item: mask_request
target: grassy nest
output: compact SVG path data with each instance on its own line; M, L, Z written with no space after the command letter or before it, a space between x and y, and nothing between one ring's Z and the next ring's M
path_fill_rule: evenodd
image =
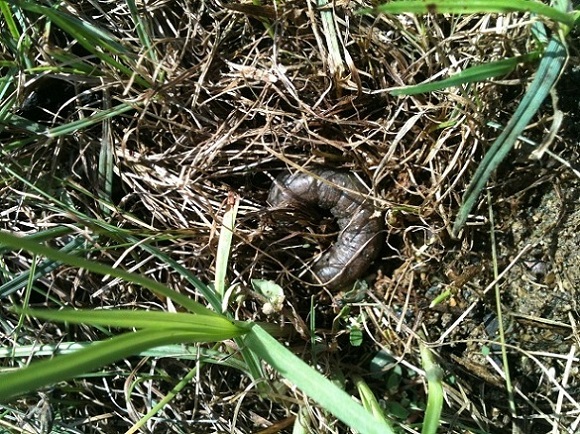
M392 96L393 88L446 77L471 66L534 51L529 15L397 16L359 14L363 2L252 4L155 0L133 11L126 2L86 2L68 4L61 10L113 35L132 56L111 56L129 67L127 71L103 56L97 56L46 17L28 12L19 22L30 40L20 64L10 44L4 44L0 56L20 68L1 67L4 75L12 74L2 108L54 131L124 102L132 104L125 112L71 132L38 135L12 124L2 130L2 229L27 234L63 226L84 239L84 256L143 274L197 298L195 290L161 258L141 249L127 234L156 246L164 255L209 283L214 279L217 237L229 195L240 195L238 221L229 266L231 311L240 319L278 323L295 332L287 345L330 377L341 379L350 391L354 374L365 378L391 419L409 432L415 432L426 405L418 342L428 342L444 371L445 405L441 421L449 432L573 432L577 422L576 290L580 281L576 251L579 216L575 120L578 89L574 61L561 82L560 103L570 119L552 145L552 156L530 161L531 145L525 141L499 169L459 241L448 236L466 186L487 148L516 107L535 65L526 63L502 78L413 96ZM279 172L328 168L356 173L385 218L385 244L378 259L355 289L334 294L312 283L308 270L320 252L332 245L335 223L314 209L278 210L267 204L268 191ZM264 399L249 377L225 362L205 368L191 384L149 422L149 432L289 432L297 413L310 422L309 432L346 432L341 424L273 374L266 380L278 385L279 395ZM6 424L20 427L33 410L51 412L58 432L112 433L128 429L187 373L196 360L135 357L110 367L96 375L61 384L41 396L30 395L11 404ZM33 305L170 309L166 301L125 283L64 266L44 272L35 282L29 302ZM6 302L2 305L3 346L97 340L110 332L82 326L59 326L30 319L21 324ZM253 279L270 279L284 287L285 303L277 309L264 309L264 300L252 288ZM4 283L30 269L38 260L25 252L3 252ZM554 108L548 103L526 132L529 141L541 142ZM2 293L3 300L22 305L25 288ZM508 358L502 358L496 334L505 330ZM63 248L71 240L67 234L52 240L53 246ZM505 373L511 376L513 386L506 389ZM447 299L432 303L443 292Z

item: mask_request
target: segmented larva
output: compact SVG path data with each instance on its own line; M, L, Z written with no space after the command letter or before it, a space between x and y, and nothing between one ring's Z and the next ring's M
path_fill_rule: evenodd
M365 188L352 174L332 170L314 169L309 174L298 172L293 174L285 173L280 174L269 191L268 202L273 206L289 206L287 207L310 205L329 210L336 219L340 232L335 242L327 252L314 264L313 269L320 282L330 289L337 289L361 277L379 253L382 245L383 218L377 213L372 201L365 198ZM345 188L361 194L356 194L345 190Z

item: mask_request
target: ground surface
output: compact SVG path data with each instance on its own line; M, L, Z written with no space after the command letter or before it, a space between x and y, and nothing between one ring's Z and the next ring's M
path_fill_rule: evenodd
M231 308L241 320L256 319L282 324L296 331L288 345L327 374L344 379L348 390L354 374L364 376L395 422L412 430L421 419L425 400L417 341L430 343L445 373L446 400L443 421L449 432L574 432L578 423L577 292L580 282L580 184L578 179L577 92L573 71L577 58L576 47L570 46L570 67L559 88L566 115L562 130L550 148L561 160L545 155L539 160L528 159L533 146L521 143L489 183L493 223L485 193L458 241L448 236L465 188L484 153L498 133L488 122L507 123L534 70L534 64L522 65L508 77L410 97L394 97L387 90L445 76L471 66L533 50L528 16L392 17L355 14L363 5L353 1L319 9L312 2L260 6L158 1L140 11L154 42L154 57L136 42L135 29L122 6L102 2L68 6L68 11L106 28L143 57L136 71L156 84L147 90L125 76L105 70L98 80L81 74L23 74L14 111L26 118L57 125L77 119L84 110L131 99L136 109L116 117L108 124L6 150L6 157L29 181L79 211L118 227L153 236L155 245L208 283L213 279L218 230L229 191L239 194L241 203L230 268L231 283L237 285ZM329 168L356 173L385 217L385 245L358 291L331 293L313 285L308 270L319 252L333 243L334 222L312 209L273 210L266 201L273 180L281 171ZM302 402L311 423L310 432L342 432L346 429L285 384L271 401L262 399L248 378L232 368L212 365L149 426L150 432L255 432L292 419ZM82 380L50 391L57 432L122 432L141 416L191 367L191 360L136 359L117 364L104 378ZM129 285L106 283L88 273L64 268L43 277L33 303L56 302L77 307L128 306L165 309L165 303ZM2 228L26 233L77 220L24 182L2 185ZM118 249L114 240L100 238L91 257L141 272L194 296L193 291L171 268L137 248ZM286 300L281 310L263 314L263 301L252 289L252 279L273 279L285 289ZM104 189L96 169L104 142L113 144L114 174L108 213L97 201ZM517 412L510 411L497 339L499 322L494 291L498 290ZM87 341L102 337L98 331L78 327L62 330L35 323L44 340ZM78 44L55 30L42 36L38 49L79 50ZM526 136L540 143L554 110L548 102ZM29 258L15 254L4 259L13 274L30 266ZM13 129L2 134L6 144L27 136ZM354 330L363 330L363 344L355 347L349 339ZM127 400L127 377L141 378ZM59 64L49 51L37 62L47 65ZM36 403L33 396L18 403L24 413ZM59 118L34 109L40 106L53 112L66 103ZM430 302L447 289L451 296L433 307ZM94 227L85 227L87 240L95 239ZM494 260L501 277L494 286ZM498 256L492 257L492 227ZM47 88L57 89L57 96L41 94Z

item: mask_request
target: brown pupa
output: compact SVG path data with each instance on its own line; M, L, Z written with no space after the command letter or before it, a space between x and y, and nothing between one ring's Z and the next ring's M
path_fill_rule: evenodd
M269 191L268 202L273 206L297 207L314 206L327 210L335 217L340 231L334 245L313 265L313 270L320 282L330 289L338 289L351 283L362 276L379 253L383 242L383 218L376 210L371 200L365 197L365 187L350 173L324 169L313 169L309 174L298 172L293 174L285 172L279 175Z

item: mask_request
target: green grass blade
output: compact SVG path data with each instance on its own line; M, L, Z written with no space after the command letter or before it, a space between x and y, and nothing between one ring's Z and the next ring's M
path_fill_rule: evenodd
M28 270L19 274L10 280L0 286L0 299L9 295L22 288L23 286L28 280L32 270ZM48 259L42 261L36 266L36 270L33 277L34 280L46 275L53 271L61 265L61 262ZM74 252L87 242L83 237L77 236L60 250L62 253ZM27 239L36 241L29 235ZM0 248L0 253L5 249L4 247Z
M371 389L361 376L357 375L353 377L353 381L357 389L362 402L363 407L370 413L375 417L380 420L385 424L390 425L389 421L385 417L384 412L376 398Z
M456 237L464 225L482 190L493 172L505 158L514 145L518 137L523 131L537 112L558 78L565 64L567 56L566 48L555 33L547 46L535 77L525 95L505 129L491 146L475 173L471 182L463 196L463 204L460 209L453 228L453 236Z
M12 38L12 40L17 41L20 39L20 33L17 25L13 18L13 15L10 9L8 2L2 0L0 3L0 12L4 18L4 21L7 27Z
M48 130L46 126L30 120L15 114L10 114L4 117L3 115L0 121L0 126L9 126L18 130L25 131L31 134L35 135L39 135L46 134ZM11 146L6 149L6 151L10 151L14 148Z
M442 383L443 373L441 369L436 363L430 350L425 345L420 344L422 366L425 371L428 384L428 392L427 405L425 413L425 417L422 429L422 434L436 434L441 423L440 421L444 399L443 387Z
M53 240L57 238L71 234L76 230L68 226L56 226L51 228L45 229L25 236L23 237L29 240L39 242L43 242ZM0 254L7 250L5 247L0 247Z
M316 371L274 339L259 326L255 325L242 339L247 346L263 360L267 362L283 376L292 382L308 396L336 417L360 433L365 434L390 434L395 432L390 427L375 418L342 389Z
M21 29L27 29L28 25L21 10L11 2L2 0L0 3L0 10L5 23L10 35L6 31L1 39L3 45L11 55L12 59L8 60L9 56L2 56L4 62L8 62L12 66L17 66L19 71L22 66L29 68L36 62L29 57L31 53L31 48L37 41L32 41L28 33L22 33ZM9 74L13 77L15 75Z
M131 53L117 40L117 38L103 28L96 26L89 22L78 17L52 7L45 6L35 1L24 1L16 1L17 5L24 10L47 17L57 26L71 35L77 37L79 42L87 45L90 52L93 52L97 46L112 54L121 55L126 55Z
M126 0L127 5L133 21L138 36L142 46L145 47L145 51L147 56L151 56L150 61L157 63L158 61L156 54L156 52L153 47L153 43L149 35L152 34L145 21L141 17L135 0Z
M233 204L228 198L228 208L224 214L220 233L216 258L215 285L215 292L212 292L212 297L217 301L217 307L212 303L215 309L220 312L227 312L227 307L226 303L223 299L225 293L226 279L232 239L234 233L237 214L239 206L239 197L236 195L233 199ZM256 355L243 346L238 338L236 342L241 349L242 356L254 381L263 378L264 374L259 360ZM267 386L260 381L257 386L261 393L268 393Z
M15 249L24 249L42 256L70 265L103 275L110 275L142 286L161 296L167 297L194 313L203 314L209 314L220 317L221 315L209 310L201 304L191 299L187 296L179 293L158 282L140 275L92 261L56 250L23 238L11 234L4 231L0 231L0 245L4 245L9 246Z
M37 74L47 72L51 72L57 75L68 74L91 77L100 77L104 75L102 70L95 68L94 62L91 62L92 58L80 58L73 53L54 47L47 47L47 54L49 54L55 66L47 65L36 65L26 69L26 72L30 74Z
M335 20L336 19L334 10L328 7L331 2L327 0L317 0L317 5L320 12L320 17L323 28L323 33L325 38L328 55L328 65L330 72L334 75L335 79L341 78L344 72L345 68L342 55L343 51L337 30Z
M147 425L147 423L157 416L184 388L199 376L200 370L203 366L203 363L198 362L190 371L180 378L178 383L164 396L155 400L157 401L149 410L149 411L133 424L130 429L125 432L125 434L132 434L140 432L146 432L150 429L142 428Z
M5 402L11 398L58 382L67 380L98 369L101 367L151 348L162 345L192 342L197 340L196 334L189 331L179 330L155 330L147 329L121 335L92 345L82 350L66 355L43 361L35 362L24 368L9 372L0 374L0 402Z
M18 74L18 69L11 64L6 71L6 75L4 77L0 77L0 120L3 120L10 116L13 106L16 101L16 97L14 96L10 98L8 96L12 91L14 81L14 77Z
M157 248L147 243L141 243L138 237L127 236L127 240L138 246L143 250L155 256L162 262L168 265L177 272L194 287L198 290L213 308L217 312L221 311L221 303L215 292L190 271L178 262Z
M563 12L558 9L536 1L530 0L436 0L429 1L419 0L401 0L380 5L375 8L361 10L360 13L377 13L394 14L411 13L416 14L439 13L462 14L491 13L530 12L553 20L564 24L570 27L574 25L575 19L574 15Z
M135 354L135 356L161 358L169 358L183 360L197 360L207 363L211 363L236 369L249 376L248 368L239 358L232 357L230 353L225 353L208 348L204 348L197 345L172 344L150 348ZM97 344L99 342L61 342L57 344L44 344L20 345L13 347L0 347L0 359L51 357L62 355L70 354Z
M494 77L506 75L515 69L518 64L534 61L540 57L540 52L534 52L524 55L510 58L471 67L446 79L433 82L425 83L395 89L389 92L394 96L403 95L412 95L429 92L474 82L479 82Z
M73 134L78 131L91 126L118 115L134 109L134 107L126 103L122 103L109 109L97 111L94 114L82 119L65 124L50 128L17 115L13 114L5 119L0 121L0 125L5 125L37 135L41 135L52 138Z
M182 330L187 331L198 336L197 341L220 341L240 336L246 332L249 326L245 323L231 320L221 316L202 314L178 313L135 310L86 310L64 309L60 310L44 309L26 309L21 311L23 314L52 321L125 328L148 328L158 330Z
M58 137L73 134L78 131L96 124L126 112L134 109L134 107L127 103L122 103L109 109L100 110L85 118L62 125L48 129L47 129L45 134L49 137Z
M136 83L145 88L149 88L151 84L141 76L136 73L136 63L132 57L136 57L119 42L117 38L103 29L96 26L87 21L54 8L44 6L32 1L18 1L16 4L23 9L46 17L58 27L73 37L84 48L102 61L115 68L124 74L128 77L132 77Z

